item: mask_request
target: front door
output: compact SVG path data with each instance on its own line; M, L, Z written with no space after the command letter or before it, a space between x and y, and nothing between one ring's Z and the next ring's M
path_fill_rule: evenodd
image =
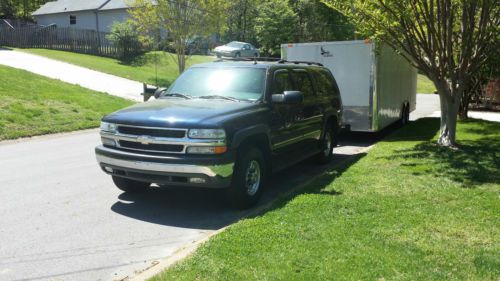
M300 119L301 105L273 104L272 109L271 124L272 130L271 143L275 152L283 156L290 155L286 152L294 149L302 139L302 133L298 127L298 120ZM283 94L283 92L293 90L293 86L289 70L283 69L275 72L274 74L271 94Z

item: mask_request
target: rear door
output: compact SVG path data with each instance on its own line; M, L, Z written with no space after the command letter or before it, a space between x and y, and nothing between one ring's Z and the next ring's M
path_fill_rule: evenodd
M321 127L324 107L322 102L316 94L311 75L306 69L295 69L292 71L292 75L295 85L295 89L302 92L304 96L304 101L300 110L297 125L303 136L303 142L309 144L314 144L314 142L318 141L321 133Z

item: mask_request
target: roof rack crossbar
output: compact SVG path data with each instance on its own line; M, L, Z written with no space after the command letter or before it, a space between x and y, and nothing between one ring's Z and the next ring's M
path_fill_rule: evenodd
M305 61L290 61L283 59L279 60L278 63L282 64L286 63L301 64L314 65L323 66L323 64L317 62Z
M236 58L223 58L221 57L214 61L214 62L233 61L255 61L253 62L262 61L279 61L280 59L281 58L265 57L250 57L240 58L242 57Z

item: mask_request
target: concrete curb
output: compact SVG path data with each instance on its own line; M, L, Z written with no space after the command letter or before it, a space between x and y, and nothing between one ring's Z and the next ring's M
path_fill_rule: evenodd
M0 141L0 146L7 145L16 144L24 142L52 139L57 138L76 135L89 133L93 132L97 133L99 132L99 128L92 128L90 129L86 129L68 132L52 133L42 135L38 135L29 137L23 137L21 138L4 140Z
M185 246L178 250L168 257L157 262L153 262L150 266L130 277L125 277L119 281L140 281L147 280L151 278L179 262L190 256L203 244L216 235L222 232L232 225L232 224L215 231L214 231L197 241L195 241L190 245ZM261 214L265 211L270 209L280 198L285 198L298 191L302 190L318 178L324 174L318 174L301 183L291 190L281 194L274 199L250 211L239 219L235 223L241 220ZM334 164L331 168L337 168L342 167L350 162L358 154L364 153L372 148L376 144L373 144L360 150L356 153L339 162Z

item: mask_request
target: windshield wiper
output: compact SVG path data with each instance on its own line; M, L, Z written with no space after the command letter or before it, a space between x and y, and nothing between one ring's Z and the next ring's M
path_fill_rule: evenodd
M167 93L161 96L164 97L179 97L187 99L192 99L192 96L185 94L174 92L176 93Z
M206 99L223 99L232 101L236 101L239 102L240 100L235 98L221 95L206 95L204 96L200 96L197 98Z

